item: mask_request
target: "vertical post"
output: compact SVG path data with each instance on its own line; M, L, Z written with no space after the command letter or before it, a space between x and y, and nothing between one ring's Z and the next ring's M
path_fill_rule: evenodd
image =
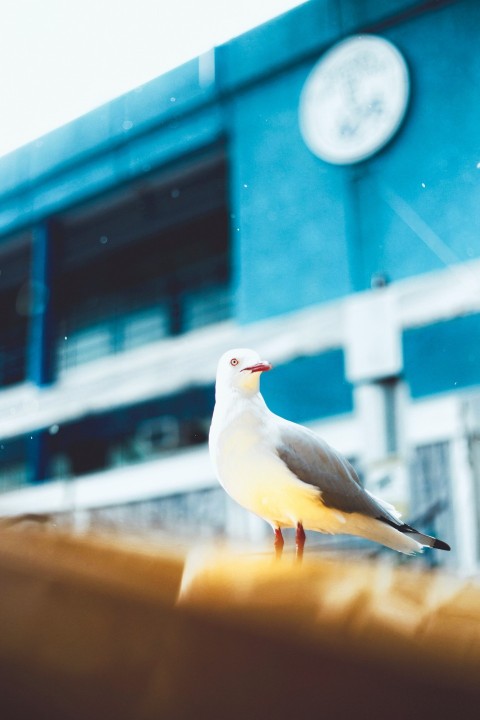
M58 255L57 248L57 230L52 220L47 220L34 227L32 241L32 253L30 279L29 320L27 359L28 379L39 387L53 383L55 369L54 365L55 357L54 351L55 333L55 267ZM31 482L39 482L47 478L49 461L47 445L48 438L46 431L35 431L27 439L27 456L30 469Z
M452 508L454 516L455 534L451 544L456 546L456 557L459 571L467 575L472 575L478 570L478 560L476 551L478 530L475 516L476 502L474 482L474 472L466 427L451 440L453 477L454 481L451 485L452 501Z
M55 247L56 243L56 229L52 221L47 220L35 227L33 232L30 289L28 352L28 379L40 387L54 382L54 359L55 301L53 289L55 277L54 266L56 259Z

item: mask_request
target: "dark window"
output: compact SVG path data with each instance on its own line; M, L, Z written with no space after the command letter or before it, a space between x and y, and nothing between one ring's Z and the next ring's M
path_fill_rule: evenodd
M168 180L157 178L125 190L124 196L112 206L107 201L88 216L85 210L63 219L63 241L60 260L61 273L57 289L58 307L57 358L61 370L113 353L133 348L165 337L190 331L228 318L231 313L230 270L225 162L217 158L194 171L184 172Z
M214 402L214 386L191 388L173 396L158 398L134 405L80 418L74 421L50 427L11 439L0 444L0 492L16 488L32 481L79 476L116 467L148 461L177 450L205 443L207 439Z
M30 436L25 436L16 438L0 441L0 492L7 492L23 486L31 479L27 453Z
M26 354L28 327L28 318L32 309L32 288L28 282L30 270L30 252L29 237L16 238L11 242L6 242L0 249L0 385L5 386L24 381L26 374Z
M214 400L213 386L188 390L174 396L151 400L133 406L79 419L44 432L44 441L48 460L45 465L45 476L49 478L81 475L106 469L149 460L159 457L166 453L206 442Z

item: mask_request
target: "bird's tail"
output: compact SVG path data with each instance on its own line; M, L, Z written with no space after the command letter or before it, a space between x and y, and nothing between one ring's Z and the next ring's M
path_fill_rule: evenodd
M410 554L421 552L425 546L444 550L450 550L449 544L421 532L412 527L392 518L384 517L371 518L356 512L349 515L345 514L346 521L339 532L356 535L369 539L403 553Z
M404 535L406 539L413 540L423 547L429 547L447 551L451 550L450 546L443 541L431 536L427 535L404 523L400 519L401 515L393 506L369 492L368 494L385 510L385 516L376 518ZM396 548L402 551L404 549Z
M420 544L424 546L447 551L451 550L450 546L443 541L432 536L427 535L406 524L395 527L392 522L392 526L400 532L409 536Z

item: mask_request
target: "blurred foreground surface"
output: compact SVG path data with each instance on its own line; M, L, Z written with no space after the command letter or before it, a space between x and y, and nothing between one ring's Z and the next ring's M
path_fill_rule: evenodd
M161 546L98 536L77 536L58 531L16 527L0 531L0 717L6 719L35 718L199 718L295 717L305 712L323 718L418 718L478 717L480 654L480 588L476 583L441 574L362 561L340 562L308 557L300 567L289 554L278 564L271 557L198 550L172 552Z

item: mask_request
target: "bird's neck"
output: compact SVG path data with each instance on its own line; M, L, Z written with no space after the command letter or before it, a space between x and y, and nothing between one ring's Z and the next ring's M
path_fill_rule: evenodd
M266 404L260 392L251 392L245 389L229 388L228 392L217 393L216 402L216 409L230 414L232 411L234 414L247 410L247 411L260 412L266 410Z
M241 400L250 400L253 402L264 402L259 390L259 383L257 377L253 377L248 383L243 382L241 386L230 385L227 387L216 387L216 402L233 402Z
M228 393L223 393L220 399L216 402L210 431L210 444L214 447L221 437L230 437L240 432L241 436L250 435L258 438L259 430L264 424L266 406L260 393L253 396L246 396L233 390Z

